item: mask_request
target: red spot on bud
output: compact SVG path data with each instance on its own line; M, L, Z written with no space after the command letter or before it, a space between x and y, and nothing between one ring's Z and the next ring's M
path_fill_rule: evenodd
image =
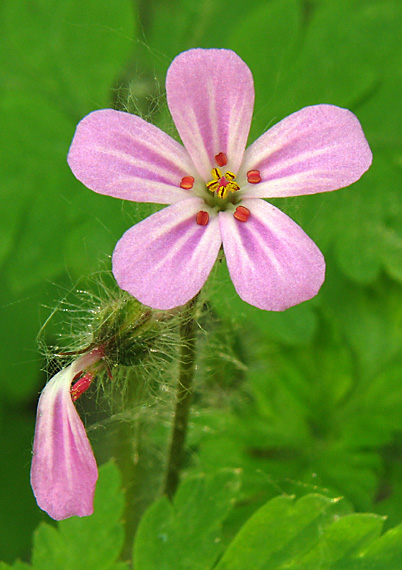
M196 223L199 225L205 226L208 224L209 220L209 216L208 212L203 211L199 211L197 214L196 219Z
M189 189L193 188L194 182L195 181L194 177L190 176L186 176L182 178L180 185L181 188L185 189Z
M251 170L247 172L247 179L249 183L255 184L261 182L261 178L260 171L258 170Z
M219 154L215 155L215 160L218 166L221 167L226 165L228 161L227 157L224 153L220 152Z
M92 382L93 378L93 374L87 373L83 376L71 387L70 392L73 403L89 388Z
M250 212L246 207L242 206L238 206L235 211L234 214L235 219L236 219L241 222L246 222L250 216Z

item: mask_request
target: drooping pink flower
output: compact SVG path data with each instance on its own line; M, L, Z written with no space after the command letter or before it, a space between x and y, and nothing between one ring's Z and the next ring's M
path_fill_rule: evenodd
M31 470L31 485L39 507L57 521L73 516L86 516L93 513L93 499L98 473L96 461L83 424L73 403L89 386L91 376L89 372L71 388L71 384L76 376L102 358L102 352L96 349L78 359L55 375L47 384L41 394L38 405Z
M113 271L119 285L144 304L159 309L168 309L185 304L200 290L210 273L222 244L233 283L242 300L263 309L280 311L315 296L324 281L325 264L322 254L304 231L287 216L263 199L311 194L339 189L357 181L371 164L372 155L357 118L349 110L326 104L307 107L289 116L267 131L245 150L254 104L254 89L252 75L246 64L233 51L216 49L192 49L177 56L168 70L166 84L168 105L184 147L156 127L133 115L108 109L92 112L79 123L69 152L68 161L74 175L89 188L101 194L139 202L151 202L170 205L128 230L119 241L113 255Z

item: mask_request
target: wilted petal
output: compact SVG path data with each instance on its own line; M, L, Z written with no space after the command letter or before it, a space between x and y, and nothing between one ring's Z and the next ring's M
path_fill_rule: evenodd
M158 128L148 123L139 117L123 112L108 109L91 112L78 125L68 155L68 163L75 176L89 188L101 194L138 202L148 202L169 204L188 197L188 191L181 189L180 184L183 177L194 173L194 167L184 147Z
M302 195L335 190L349 185L358 180L369 167L372 161L372 155L359 122L355 115L348 110L331 105L317 105L304 108L284 119L261 136L247 149L239 177L244 177L247 171L256 169L260 171L262 182L248 187L245 193L250 198L260 197L264 198Z
M45 387L39 399L37 414L31 471L31 483L38 505L54 519L60 520L73 516L86 516L93 513L93 501L96 481L98 476L96 461L82 422L71 399L70 386L73 379L83 368L97 361L101 356L96 351L80 358L54 376Z
M126 232L118 243L113 255L113 273L120 287L130 293L142 303L157 309L167 310L184 304L197 294L205 282L215 262L221 243L217 217L211 217L207 225L197 225L196 216L199 211L204 211L208 208L200 198L191 198L167 207L137 224Z
M271 204L259 199L245 199L241 204L251 212L247 222L240 222L228 211L219 214L223 246L230 274L237 292L243 300L261 309L277 311L281 311L311 298L316 295L324 280L325 272L325 264L323 256L315 244L295 222Z
M246 64L233 51L221 49L192 49L177 56L173 61L167 73L166 84L168 106L182 140L202 178L206 181L210 180L211 168L216 166L214 156L221 152L227 155L229 161L226 169L236 172L240 166L248 136L254 104L254 88L252 75Z

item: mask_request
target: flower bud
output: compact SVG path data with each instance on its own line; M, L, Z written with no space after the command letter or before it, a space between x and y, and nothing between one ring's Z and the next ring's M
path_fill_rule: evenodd
M129 366L137 364L145 358L154 347L166 328L166 322L172 317L172 313L156 311L144 306L128 294L108 302L100 308L93 324L93 346L102 346L106 357L111 364Z

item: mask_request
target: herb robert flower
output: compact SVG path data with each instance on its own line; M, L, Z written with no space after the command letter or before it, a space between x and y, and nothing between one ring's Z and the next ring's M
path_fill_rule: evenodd
M167 72L166 87L168 106L184 146L140 117L109 109L92 112L79 123L69 152L68 161L75 176L89 188L99 193L132 201L170 204L128 230L119 241L113 255L113 272L120 287L130 293L145 305L164 310L185 304L202 288L214 264L222 244L233 283L240 297L247 302L262 309L280 311L316 296L324 280L326 263L319 249L296 223L264 199L311 194L339 189L357 181L371 164L372 155L357 118L349 110L326 104L306 107L284 119L266 132L245 150L254 106L254 86L250 69L234 52L222 49L192 49L177 56Z
M31 483L38 506L56 520L60 520L73 516L87 516L93 514L93 501L98 472L96 461L83 424L73 403L90 385L93 375L89 370L82 376L83 371L89 368L104 357L101 350L96 349L80 357L71 364L57 373L47 384L41 394L38 405L31 470ZM71 382L77 380L71 388Z

